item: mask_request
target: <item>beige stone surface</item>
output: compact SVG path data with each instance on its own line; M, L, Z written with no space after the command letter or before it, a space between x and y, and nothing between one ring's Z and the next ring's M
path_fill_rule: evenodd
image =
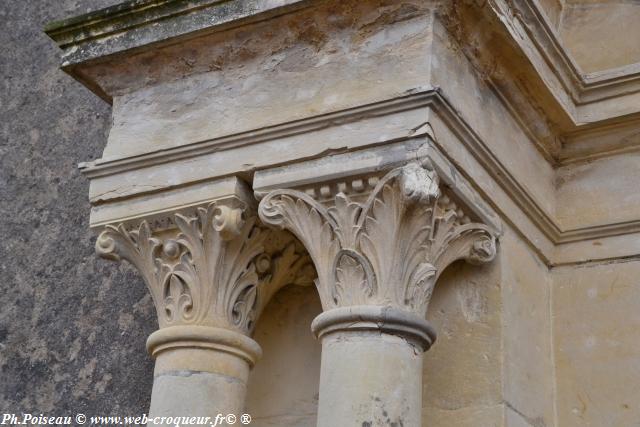
M618 234L608 237L580 240L571 243L556 245L554 254L555 265L559 266L564 265L574 265L587 262L608 261L619 259L623 259L634 258L636 254L640 253L640 234L636 231L625 232L624 229Z
M423 352L401 336L367 331L361 332L351 332L347 331L329 335L322 338L322 359L321 363L320 400L317 422L318 427L328 427L346 424L372 426L395 425L419 426L421 422L422 388L421 376L423 356Z
M368 2L325 2L244 27L205 33L122 56L118 62L110 59L83 64L81 69L114 98L114 122L103 158L86 165L84 172L91 178L90 196L94 206L94 226L116 217L162 210L163 202L174 208L202 202L208 181L236 175L249 182L264 169L391 142L429 133L499 211L524 234L532 247L550 264L611 257L582 243L640 229L635 207L619 209L606 218L598 210L615 205L614 191L625 192L626 186L615 186L616 180L633 181L632 164L625 168L596 166L601 173L619 172L620 178L599 181L604 187L602 200L612 199L595 208L583 209L581 192L592 185L571 180L575 162L558 168L554 155L563 162L592 153L605 157L606 150L633 149L637 124L629 108L637 104L635 86L591 96L598 101L583 101L579 90L595 89L624 80L624 74L601 76L587 81L577 74L570 78L583 89L569 89L550 60L551 50L532 51L534 32L516 41L536 70L526 69L521 57L491 48L490 39L503 30L495 22L472 19L466 3L458 15L444 5L413 1L391 2L380 0ZM493 11L512 32L533 30L545 22L532 21L530 30L500 1ZM405 97L422 93L437 93L447 105L416 105L397 108ZM613 125L593 123L619 115L627 118L605 142L596 136ZM548 100L537 99L541 87L538 79L565 105L566 117ZM563 5L533 2L513 6L550 11ZM624 245L614 256L633 256L633 245ZM585 122L590 122L591 138L580 130ZM558 258L554 246L564 244ZM549 49L541 39L539 49ZM490 13L482 7L475 13ZM505 63L500 54L512 59Z
M246 409L253 419L252 425L259 427L315 427L316 423L321 353L320 345L311 332L311 322L321 311L320 300L314 287L286 287L276 294L266 309L257 327L254 337L263 349L263 357L250 373Z
M640 216L640 192L637 187L640 182L640 152L631 152L589 161L569 164L559 169L557 173L557 218L565 228L574 228L578 225L596 225L637 220Z
M562 16L562 21L560 28L562 39L584 71L592 72L621 67L640 62L640 44L636 42L640 37L640 4L633 1L567 1Z
M539 4L544 11L552 25L554 29L558 29L561 21L562 15L565 5L565 0L539 0Z
M468 427L475 427L479 426L488 427L501 427L505 425L503 414L505 407L501 404L490 405L472 406L453 409L447 409L427 407L423 408L423 425L428 426L438 426L447 427L451 426Z
M200 153L196 148L194 153L169 153L158 161L154 159L142 159L139 165L119 168L117 164L109 171L92 179L89 192L93 202L113 202L117 209L120 199L155 191L177 192L183 203L193 203L197 199L190 196L191 191L188 185L234 174L245 176L249 182L252 171L306 159L368 147L423 134L415 132L424 124L426 112L424 105L412 105L398 109L391 108L383 113L376 111L376 105L364 105L361 112L346 110L337 113L336 117L323 119L315 116L309 119L309 125L297 127L295 123L282 126L282 130L277 130L261 137L260 132L246 132L231 141L215 140ZM395 98L390 99L392 105Z
M374 174L356 175L345 182L320 187L320 191L303 191L279 187L267 193L260 202L258 213L265 224L290 230L305 245L318 273L316 284L324 312L313 321L312 329L322 342L321 376L319 390L318 427L329 427L347 422L365 426L392 425L421 426L422 353L431 346L435 333L424 319L437 277L452 263L460 259L478 265L491 262L495 258L497 231L478 221L473 208L457 201L445 193L445 185L429 158Z
M551 349L550 282L547 269L512 232L508 231L502 239L500 257L494 264L484 267L453 264L441 277L435 289L428 318L438 331L438 339L432 348L424 355L422 421L425 426L543 426L554 426L553 397L553 370ZM277 295L265 312L255 337L266 353L251 375L247 411L258 416L260 426L281 425L285 426L314 425L317 400L320 347L309 332L310 321L320 310L319 301L314 288L286 288ZM273 393L274 386L282 392L277 394Z
M543 0L464 2L328 0L246 23L151 44L77 65L91 83L113 99L113 124L103 158L82 166L91 181L92 225L102 231L96 246L102 257L132 262L144 276L156 306L162 335L175 326L218 328L227 332L204 338L191 330L171 344L189 349L149 345L158 362L151 412L172 415L182 410L201 411L214 396L225 396L208 408L222 413L245 410L245 380L259 353L250 336L262 345L264 356L250 376L246 408L258 426L379 426L388 425L545 427L627 425L637 422L640 375L637 343L640 234L639 83L636 68L593 73L637 62L636 25L628 32L610 30L640 20L637 4ZM174 389L193 398L186 407L170 398ZM288 284L310 284L316 275L315 287L279 289ZM209 361L202 353L221 352Z
M577 427L614 426L631 426L637 424L640 408L637 403L640 399L640 351L638 338L640 295L638 289L640 274L640 263L636 260L627 262L591 264L553 269L553 326L556 367L558 426Z
M502 414L498 407L502 405L502 374L501 327L502 311L500 297L500 257L495 263L485 267L468 266L461 264L455 264L445 271L436 285L428 317L438 332L436 343L424 356L423 386L423 426L449 426L453 424L464 426L475 426L474 416L486 420L487 425L501 425Z
M473 64L464 56L460 54L456 41L440 22L436 21L434 25L433 45L432 52L433 58L431 85L446 88L446 95L451 101L457 111L478 135L482 140L486 141L492 153L506 168L520 184L524 186L545 212L552 215L555 211L555 201L548 196L553 195L553 168L532 142L531 137L509 110L509 106L504 104L492 86L487 84L477 73Z
M205 140L221 136L259 128L386 98L426 84L430 57L425 54L430 41L431 17L427 3L417 1L397 3L381 1L367 2L348 1L318 6L315 10L292 17L282 17L275 26L272 21L256 25L251 31L240 29L193 40L187 44L135 56L124 61L119 72L109 74L110 84L122 86L122 93L114 97L114 121L103 158L117 158ZM352 66L356 57L358 66Z
M551 277L548 267L522 243L512 230L508 230L501 241L501 302L503 310L502 326L503 330L502 355L503 365L503 393L507 426L555 426L554 365L552 343L551 307Z
M219 414L244 414L244 402L246 391L246 383L228 375L203 372L176 371L171 373L166 373L155 377L151 397L151 403L148 413L150 418L161 417L209 417L213 420ZM175 422L155 424L167 427L175 427Z

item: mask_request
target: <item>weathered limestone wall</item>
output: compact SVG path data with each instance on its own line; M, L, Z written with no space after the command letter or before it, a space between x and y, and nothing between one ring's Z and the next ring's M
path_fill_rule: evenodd
M554 29L558 29L562 20L562 15L565 5L565 0L540 0L539 3L542 9L543 9Z
M0 4L0 18L4 24L0 40L3 48L0 52L0 141L0 251L3 279L0 285L0 412L70 415L79 412L90 414L135 414L147 411L152 379L152 364L144 349L145 338L156 328L155 314L148 293L138 275L127 265L119 266L96 259L94 248L94 238L88 227L87 181L76 169L77 162L99 157L106 141L111 112L109 106L59 70L59 50L42 31L44 24L52 19L117 3L117 0L43 0L37 1L7 1Z
M445 95L464 119L490 148L493 154L532 195L546 212L551 214L555 212L555 201L552 196L554 185L554 169L537 149L523 127L515 118L488 81L484 79L465 56L449 31L437 20L434 24L433 61L431 82L434 86L442 88ZM469 168L471 174L477 173L474 168ZM447 151L456 149L447 147Z
M368 103L402 94L426 84L430 59L426 53L430 40L431 16L428 3L417 1L399 3L388 1L358 2L328 2L311 10L257 24L249 31L241 28L195 39L184 44L134 56L123 61L118 72L105 76L103 87L114 93L114 123L104 155L104 159L131 155L201 141Z
M640 344L637 338L640 327L638 308L640 301L638 290L640 274L640 261L635 260L626 262L590 264L558 268L553 270L553 326L556 368L558 425L563 427L630 426L637 422L640 415L640 408L637 404L640 398L640 366L638 359Z
M287 287L280 291L269 304L262 316L254 336L263 349L263 356L250 375L247 402L247 412L251 414L254 424L260 427L316 427L320 368L321 345L312 334L310 326L313 319L322 312L317 291L314 287Z
M500 268L501 259L497 259L491 266L475 267L462 264L454 264L440 278L436 286L427 317L435 327L438 337L433 347L425 354L423 378L423 426L502 426L502 357L501 352L502 316Z
M566 228L572 228L578 225L595 225L607 223L630 221L636 219L640 216L640 193L637 188L640 181L640 152L631 152L589 161L569 164L558 169L557 176L557 209L558 219Z
M630 65L638 61L640 54L640 44L636 41L640 40L640 3L633 1L610 1L602 2L578 0L566 1L561 21L560 32L563 41L575 59L584 71L588 73Z
M504 379L503 386L506 426L526 426L537 427L562 426L555 423L554 369L552 339L551 310L551 275L548 268L512 230L508 229L501 241L501 280L503 316L503 340L502 355L504 363L503 370Z

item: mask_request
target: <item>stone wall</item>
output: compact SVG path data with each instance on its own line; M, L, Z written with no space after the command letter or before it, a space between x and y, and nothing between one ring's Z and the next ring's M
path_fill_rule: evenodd
M640 28L637 24L640 19L640 4L635 1L614 1L598 2L579 0L567 1L563 11L560 31L562 38L576 61L584 71L590 73L613 68L628 66L636 63L640 54L640 45L637 41L640 36Z
M0 106L1 139L0 152L0 226L3 278L0 289L0 412L60 414L84 413L103 415L121 415L147 412L151 387L153 365L144 348L145 339L156 327L155 312L143 283L131 268L100 260L94 254L94 238L89 230L88 181L77 171L77 163L99 157L105 144L110 118L110 107L59 69L60 50L42 31L44 24L51 20L115 4L118 0L41 0L37 1L9 1L0 3L0 19L7 24L1 34L0 71L2 84Z
M513 83L534 76L522 57L504 61L510 50L485 57L464 46L494 46L485 39L463 32L467 22L475 22L472 8L444 17L418 0L392 0L319 2L318 10L302 10L270 20L206 35L133 55L83 65L114 98L114 120L110 107L59 69L60 50L41 31L46 22L116 3L121 0L4 2L0 12L10 28L2 34L2 116L0 232L4 279L0 293L0 412L70 415L136 415L148 412L154 366L145 349L145 340L157 327L155 308L137 272L126 264L98 260L89 226L88 180L78 173L77 163L102 158L107 162L93 166L94 224L126 218L134 204L118 205L125 193L146 203L164 191L185 198L169 210L186 203L185 188L233 174L252 183L259 192L311 179L327 179L326 170L303 176L292 162L305 159L303 169L354 151L383 142L391 148L374 156L427 152L461 177L457 191L469 189L466 177L501 214L503 229L497 260L483 267L454 264L440 279L427 315L440 336L424 360L423 422L430 426L551 426L628 425L638 419L637 323L637 222L640 200L637 195L638 155L624 151L555 165L535 138L546 134L560 138L560 131L532 114L529 124L521 119L531 111L502 97L506 94L527 105L536 92ZM254 336L265 352L251 375L246 407L258 426L316 426L321 351L308 326L322 310L314 288L284 288L267 307ZM613 36L603 44L625 47L605 61L584 62L592 41L580 31L569 32L565 25L592 21L579 2L542 0L549 16L586 72L624 64L637 51ZM338 112L350 120L246 144L221 152L208 151L192 163L189 157L169 159L181 146L202 144L233 134ZM621 148L638 135L632 119L625 123L566 129L568 141L559 153L588 153L598 144ZM350 111L377 102L404 101L428 96L431 102L375 114ZM603 104L575 115L593 122L623 115L625 102L612 97L617 109ZM119 170L113 158L155 153L161 148L167 157L161 162L147 155L139 167ZM540 98L547 115L566 105ZM184 181L176 182L164 163L173 163ZM497 25L484 16L484 24L498 35ZM104 153L111 120L114 126ZM210 117L235 117L226 122ZM561 86L549 86L556 96Z
M636 424L640 416L640 409L637 403L640 390L640 367L638 363L639 345L637 338L640 325L638 283L640 275L640 261L632 259L606 263L581 265L575 268L567 267L554 269L553 298L553 320L557 392L558 426L630 426Z

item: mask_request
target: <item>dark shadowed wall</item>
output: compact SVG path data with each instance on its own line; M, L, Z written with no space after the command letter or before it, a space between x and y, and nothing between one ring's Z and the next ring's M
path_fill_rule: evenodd
M89 415L133 415L146 412L152 381L152 364L144 348L146 338L156 327L155 313L143 283L129 266L102 261L93 254L94 237L88 229L88 182L77 170L78 162L98 158L105 144L110 120L110 107L58 69L60 52L41 30L51 20L78 14L115 4L118 0L0 0L1 33L0 68L2 87L0 91L0 257L2 277L0 284L0 412L70 415L80 412Z

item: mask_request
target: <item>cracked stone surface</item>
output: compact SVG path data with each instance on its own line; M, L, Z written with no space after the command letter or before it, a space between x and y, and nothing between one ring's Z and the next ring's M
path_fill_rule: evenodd
M0 17L9 27L2 32L0 110L1 141L0 148L0 220L2 281L0 290L0 412L72 415L79 412L100 415L130 415L146 412L151 389L153 363L144 350L145 339L156 327L155 313L149 296L140 278L129 266L100 260L94 255L92 234L89 230L88 182L77 170L77 162L98 158L105 144L110 118L110 107L59 69L59 49L42 31L44 24L54 19L86 12L115 4L118 0L41 0L1 2Z

